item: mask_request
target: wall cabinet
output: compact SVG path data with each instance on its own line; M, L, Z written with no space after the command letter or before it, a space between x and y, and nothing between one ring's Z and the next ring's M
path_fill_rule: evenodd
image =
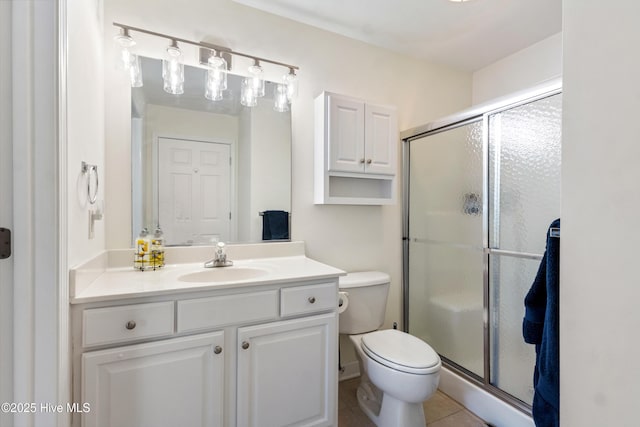
M276 283L257 287L245 286L235 289L168 296L75 305L72 309L74 356L74 401L80 405L90 403L91 411L74 415L73 426L89 427L173 427L180 425L197 427L299 426L329 427L337 425L337 278L298 283Z
M354 98L327 92L323 92L315 101L315 203L320 204L324 203L347 204L390 204L395 202L398 138L396 107L371 104Z

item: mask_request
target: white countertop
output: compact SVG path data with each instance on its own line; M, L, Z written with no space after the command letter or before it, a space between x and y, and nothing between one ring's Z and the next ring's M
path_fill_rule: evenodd
M124 267L108 268L97 274L96 278L72 295L70 302L74 304L177 293L223 289L245 286L255 286L276 283L283 283L307 280L333 279L346 273L341 270L313 260L302 255L265 258L245 259L235 260L233 266L205 269L202 262L167 265L161 269L154 271L143 271L134 270L132 266ZM231 280L211 282L185 282L179 278L187 274L204 271L222 269L258 269L260 276L242 280Z

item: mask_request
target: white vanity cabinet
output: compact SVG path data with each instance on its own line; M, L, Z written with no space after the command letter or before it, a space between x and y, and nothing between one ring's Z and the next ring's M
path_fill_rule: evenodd
M174 427L180 425L193 427L303 426L337 426L337 277L329 279L241 286L228 289L175 294L73 305L72 310L74 357L74 401L80 405L90 403L91 411L74 415L73 427Z
M327 92L323 92L315 101L315 203L320 204L324 203L343 204L389 204L395 202L395 184L396 180L398 140L397 117L395 106L375 105L358 99Z

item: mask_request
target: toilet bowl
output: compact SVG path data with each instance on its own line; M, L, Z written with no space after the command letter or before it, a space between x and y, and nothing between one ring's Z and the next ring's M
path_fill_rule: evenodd
M409 334L396 330L377 330L383 323L387 295L390 279L387 274L378 272L349 273L340 279L340 291L348 292L349 306L339 317L340 332L348 334L355 348L361 369L361 380L357 393L359 405L365 414L379 427L425 427L423 403L437 390L441 365L440 357L427 343Z

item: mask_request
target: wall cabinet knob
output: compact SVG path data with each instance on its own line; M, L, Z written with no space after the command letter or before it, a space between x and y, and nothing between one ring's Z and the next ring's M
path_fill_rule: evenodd
M365 159L363 157L361 160L360 158L360 163L363 164L365 163Z
M214 349L214 353L216 354L220 354L222 351L222 347L220 346L215 346Z
M372 159L367 159L367 162L365 163L370 164L372 163Z
M246 348L247 350L250 346L249 342L245 341L243 341L242 344L242 348L246 350Z
M134 321L128 321L125 326L127 330L133 330L136 326L136 322Z
M309 303L311 303L312 304L316 302L316 298L312 296L308 298Z

